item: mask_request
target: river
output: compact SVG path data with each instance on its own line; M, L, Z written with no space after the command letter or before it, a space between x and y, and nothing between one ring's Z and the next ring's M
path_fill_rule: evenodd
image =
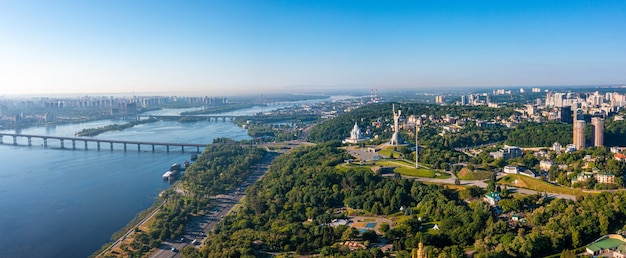
M99 152L93 144L86 151L82 142L77 143L77 150L69 150L67 141L64 149L60 149L60 141L48 140L49 148L44 148L41 140L33 139L33 147L28 147L25 139L20 140L16 146L11 145L12 139L4 137L5 144L0 144L0 222L0 257L86 257L108 242L112 234L122 228L141 211L151 206L161 191L168 188L169 184L161 180L162 174L175 162L181 163L190 158L191 150L185 153L175 150L168 153L162 148L153 153L146 145L140 153L132 145L125 153L120 145L111 152L106 144ZM137 141L148 141L182 143L211 143L214 138L225 137L237 140L250 139L246 131L230 122L214 122L202 121L190 123L180 123L172 121L160 121L153 123L144 124L122 131L105 132L95 138ZM20 130L22 134L69 136L85 128L93 128L127 121L101 120L91 122L50 127L37 127ZM226 115L247 115L279 108L284 106L250 108L226 113ZM149 112L156 115L173 115L190 109L168 109ZM301 105L317 101L295 102Z

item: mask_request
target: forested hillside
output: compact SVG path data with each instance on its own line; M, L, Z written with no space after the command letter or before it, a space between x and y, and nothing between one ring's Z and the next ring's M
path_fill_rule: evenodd
M181 180L180 188L188 194L183 195L173 189L166 190L161 197L168 200L153 218L147 231L136 231L132 243L127 246L123 244L121 248L131 257L140 257L152 248L158 247L165 239L175 239L184 233L186 226L193 214L197 214L210 206L209 196L221 193L225 190L234 188L249 176L249 168L263 158L265 151L260 148L243 146L238 143L228 139L217 139L215 143L207 147L194 163L187 169Z
M391 132L388 125L393 124L392 103L382 103L380 104L373 104L362 107L329 120L313 128L309 136L309 140L313 142L324 142L332 140L342 140L347 137L355 122L358 122L361 126L366 126L380 119L383 125L381 128L372 128L373 132L379 135L379 137L386 139L391 137ZM508 117L516 112L510 108L492 108L481 106L447 106L411 103L395 103L396 110L401 110L403 116L406 117L413 115L418 116L426 115L427 116L434 115L438 117L442 117L448 114L462 118L470 118L487 120L497 117ZM447 141L446 147L461 147L466 144L479 144L483 137L475 138L476 142L464 142L456 146L452 146L458 141ZM480 128L477 130L490 130L486 128ZM485 139L485 141L489 141L493 139ZM498 137L497 140L504 140ZM443 139L439 142L444 143Z
M558 122L538 123L525 122L521 124L515 129L508 131L506 143L509 145L524 147L551 147L553 143L558 142L564 146L567 144L572 143L572 136L573 126L570 124L563 124Z
M391 242L400 257L408 257L409 251L421 241L428 246L429 257L460 257L467 248L476 251L476 257L525 257L546 255L581 246L606 233L620 229L626 221L626 192L606 193L581 199L575 202L561 199L550 200L541 195L517 195L505 198L508 209L526 212L526 224L518 224L512 227L504 221L497 219L487 204L480 199L471 200L471 196L481 197L480 193L467 194L465 189L459 192L411 180L394 177L381 177L364 170L339 171L334 167L345 158L345 154L330 144L321 144L317 146L299 149L277 158L264 178L247 191L247 200L236 215L227 217L217 228L201 251L183 250L187 257L256 257L268 252L295 252L299 254L319 253L339 257L384 257L383 253L376 248L354 252L348 252L334 244L347 239L367 239L372 244L384 238ZM404 214L399 212L400 205L409 208L414 215L404 216L381 235L373 237L371 233L360 234L347 226L330 227L326 224L333 218L346 215L334 213L335 209L345 207L361 210L366 213L398 216ZM436 231L419 229L425 223L437 223L442 230Z
M222 192L227 189L233 189L243 181L249 174L249 167L261 160L266 152L261 148L250 148L228 139L219 139L218 142L208 146L189 169L185 173L182 179L183 188L187 190L192 194L196 196L214 195Z
M611 146L626 146L626 120L618 120L616 121L612 119L608 119L605 123L605 137L604 141L606 145Z

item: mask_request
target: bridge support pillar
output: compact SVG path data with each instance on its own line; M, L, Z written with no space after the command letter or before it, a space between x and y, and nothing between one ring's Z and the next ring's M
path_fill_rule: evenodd
M197 146L197 153L200 153L200 148L201 147Z
M13 145L17 145L17 136L13 136Z
M72 140L72 148L75 149L76 149L76 145L75 140Z
M152 146L152 152L155 152L155 145L154 144L150 145Z
M95 142L97 143L97 150L100 150L100 142L99 141Z
M113 151L113 144L114 143L110 142L110 150Z
M124 147L124 151L128 150L127 149L127 145L125 142L123 145Z
M64 149L64 141L62 138L60 141L61 145L61 149Z
M142 145L138 144L137 145L138 152L141 152L141 148L139 147Z
M88 150L88 143L85 139L84 144L85 150Z
M32 146L32 138L30 137L26 138L28 139L28 146Z
M166 150L169 154L169 147L171 146L167 145L166 146Z
M183 144L181 147L181 152L184 153L185 149L183 148L185 148Z
M47 142L47 138L43 138L44 149L45 148L47 148L48 147Z
M0 144L3 144L3 135L0 135Z

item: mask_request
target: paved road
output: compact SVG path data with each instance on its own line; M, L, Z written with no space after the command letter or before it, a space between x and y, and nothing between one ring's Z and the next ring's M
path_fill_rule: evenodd
M268 169L271 162L278 154L274 153L269 153L258 165L251 167L252 173L249 178L242 183L238 190L232 191L213 197L215 208L208 215L194 218L187 226L185 235L181 238L164 242L160 246L157 251L151 254L150 257L159 258L163 258L182 257L178 251L189 245L199 247L204 241L206 237L215 227L233 208L245 195L246 188L261 178ZM172 247L176 247L176 251L172 251ZM195 239L195 244L192 244Z

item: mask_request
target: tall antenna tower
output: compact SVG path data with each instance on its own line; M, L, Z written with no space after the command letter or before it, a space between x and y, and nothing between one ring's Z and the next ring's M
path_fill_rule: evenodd
M370 103L378 103L378 100L377 89L372 89L370 95Z

